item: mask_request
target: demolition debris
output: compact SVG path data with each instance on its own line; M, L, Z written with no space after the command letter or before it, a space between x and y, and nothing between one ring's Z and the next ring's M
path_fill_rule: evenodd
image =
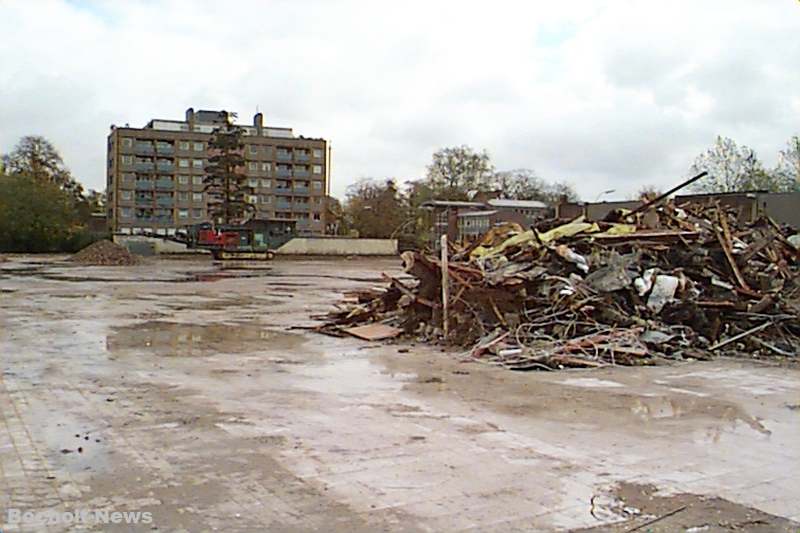
M563 225L553 219L527 231L514 223L492 229L478 241L462 249L447 244L441 257L406 251L401 255L407 277L385 277L388 287L350 292L336 310L322 317L321 332L337 335L350 334L374 340L406 335L426 341L467 347L470 358L519 370L654 364L664 360L707 359L716 354L746 354L756 357L771 355L795 357L800 343L800 292L798 236L767 218L740 225L736 210L715 204L655 205L634 212L614 212L604 222L590 222L580 218Z
M71 260L84 265L105 266L129 266L139 264L138 256L133 255L124 247L107 240L103 240L92 243L72 256Z

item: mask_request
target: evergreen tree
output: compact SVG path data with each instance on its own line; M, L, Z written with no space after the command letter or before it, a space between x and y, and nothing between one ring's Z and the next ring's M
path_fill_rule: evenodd
M248 186L248 179L243 171L245 162L243 154L244 146L242 140L243 130L237 126L229 124L215 130L212 138L208 145L209 153L208 163L205 168L204 189L208 196L209 215L216 224L240 224L245 222L251 217L255 207L248 202L248 196L253 194L253 188Z

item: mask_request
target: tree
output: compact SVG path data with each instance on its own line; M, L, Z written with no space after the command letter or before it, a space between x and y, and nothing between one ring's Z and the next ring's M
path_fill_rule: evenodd
M794 136L788 141L786 150L779 151L778 160L778 165L775 172L783 182L784 187L786 191L800 190L800 136Z
M652 185L644 185L635 193L631 199L645 202L650 201L660 196L663 192L660 187L650 184Z
M72 176L54 145L42 136L23 136L11 153L3 157L4 168L7 173L13 175L23 175L43 183L52 183L78 200L82 196L83 188Z
M395 232L408 218L404 200L401 195L394 180L363 179L348 187L346 202L344 209L347 226L351 229L357 230L361 237L376 238L392 238Z
M75 207L74 199L54 183L33 178L24 174L16 173L12 175L0 175L0 251L27 252L71 251L78 247L75 239L80 235L81 227Z
M244 145L241 140L243 132L240 127L230 124L215 129L208 146L211 154L205 167L204 188L209 197L208 205L210 218L219 224L237 224L245 222L254 210L254 206L248 202L248 196L253 193L253 188L249 187L247 176L241 171L245 162L243 155Z
M697 157L691 168L693 175L706 170L709 175L696 182L692 186L692 190L703 193L738 192L754 190L781 191L785 189L786 185L784 181L774 173L766 170L761 162L757 157L754 150L744 145L740 146L730 139L718 135L715 146Z
M508 171L495 172L492 182L492 187L502 192L505 198L520 200L534 200L543 202L549 205L557 205L561 200L565 195L568 201L574 201L578 200L578 194L570 184L563 182L548 182L539 177L536 172L530 169L521 168Z
M484 188L490 183L494 173L494 169L487 151L476 152L468 146L461 146L441 149L434 153L432 162L428 167L425 181L427 186L433 191L437 199L450 200L467 200L469 192Z

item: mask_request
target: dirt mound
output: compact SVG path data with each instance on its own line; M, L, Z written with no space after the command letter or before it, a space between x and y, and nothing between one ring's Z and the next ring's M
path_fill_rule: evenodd
M140 262L138 256L132 254L124 247L107 240L102 240L93 243L72 256L71 260L84 265L111 266L124 266L135 265Z

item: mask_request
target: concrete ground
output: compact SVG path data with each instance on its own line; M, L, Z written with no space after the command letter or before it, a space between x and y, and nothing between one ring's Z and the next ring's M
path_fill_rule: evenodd
M649 368L611 368L589 371L518 373L462 361L457 354L406 344L387 345L327 337L287 327L313 324L309 316L327 309L346 289L380 284L380 272L399 269L395 260L276 261L264 269L221 271L206 260L153 260L136 267L80 267L57 257L15 256L0 264L0 522L2 531L58 531L76 529L103 531L550 531L554 530L671 531L797 531L800 514L800 370L729 360ZM8 522L8 512L49 510L151 512L152 523L132 525L64 521L46 526Z

